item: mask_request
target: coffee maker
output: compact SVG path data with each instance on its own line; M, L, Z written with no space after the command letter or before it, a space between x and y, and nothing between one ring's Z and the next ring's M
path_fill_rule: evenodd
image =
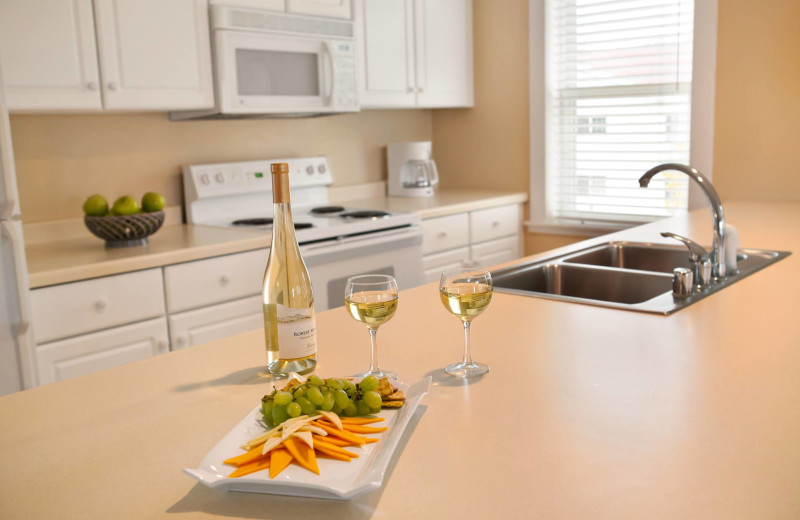
M439 183L438 171L432 156L432 144L429 140L425 142L406 142L389 144L387 148L388 180L388 196L419 197L429 197L434 195L434 187Z

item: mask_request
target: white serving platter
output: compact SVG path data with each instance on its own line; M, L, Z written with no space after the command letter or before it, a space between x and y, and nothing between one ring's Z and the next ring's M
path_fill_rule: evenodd
M351 447L347 449L359 454L359 458L346 462L318 458L319 476L293 463L273 479L269 478L268 470L262 470L240 478L228 478L234 467L223 464L226 459L244 453L240 446L265 431L261 421L260 407L256 408L225 436L205 457L197 469L184 469L184 472L209 487L222 490L344 500L350 500L358 495L378 488L382 485L387 466L410 419L423 396L428 393L432 378L427 377L409 386L398 382L393 383L407 395L403 408L382 410L379 415L386 420L373 426L388 426L387 432L368 436L380 438L379 442L366 445L359 448Z

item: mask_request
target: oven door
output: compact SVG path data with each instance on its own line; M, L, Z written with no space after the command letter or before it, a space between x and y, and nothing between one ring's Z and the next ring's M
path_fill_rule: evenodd
M334 62L331 44L324 39L222 30L216 30L215 35L216 84L218 109L225 114L280 113L305 113L328 112L333 110L334 76Z
M344 291L347 279L352 276L364 274L388 274L395 277L400 291L422 284L422 231L419 225L408 227L301 246L301 252L310 274L314 294L315 308L317 312L344 305Z

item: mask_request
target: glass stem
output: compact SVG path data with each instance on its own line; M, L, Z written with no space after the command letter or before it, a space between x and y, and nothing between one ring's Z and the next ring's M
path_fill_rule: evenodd
M377 333L377 329L370 328L369 330L371 345L371 356L370 373L379 373L380 371L377 358L377 338L376 340Z
M464 356L462 364L465 365L471 365L472 363L470 345L470 320L463 320L464 330L465 343L464 352Z

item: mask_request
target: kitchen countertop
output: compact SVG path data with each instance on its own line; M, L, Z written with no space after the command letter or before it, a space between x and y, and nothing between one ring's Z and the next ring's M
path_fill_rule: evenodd
M142 247L106 249L102 241L85 230L78 230L77 236L61 240L40 240L26 243L26 254L30 288L35 288L139 270L268 247L271 241L271 235L262 231L217 228L187 224L166 225L149 238L150 244ZM343 203L349 206L390 211L415 212L426 218L526 201L527 193L499 192L459 191L439 191L433 198L414 198L380 197ZM82 222L76 219L75 225L82 227Z
M180 472L183 467L196 467L208 451L255 406L270 387L263 375L264 354L261 330L0 398L0 510L4 519L71 518L207 518L338 519L399 518L789 519L800 518L800 326L796 300L800 289L800 204L725 204L726 217L739 229L743 246L794 251L791 256L669 317L497 293L489 309L472 324L473 357L492 366L490 374L470 382L449 378L440 369L460 357L463 338L459 322L442 308L434 283L401 292L397 315L379 330L381 363L410 383L430 374L434 384L409 425L380 489L348 502L221 492L206 488ZM367 331L338 308L318 314L319 374L344 375L366 368L370 357ZM702 209L685 217L662 221L571 246L576 248L611 239L662 241L657 232L667 229L709 244L712 226L709 212Z

